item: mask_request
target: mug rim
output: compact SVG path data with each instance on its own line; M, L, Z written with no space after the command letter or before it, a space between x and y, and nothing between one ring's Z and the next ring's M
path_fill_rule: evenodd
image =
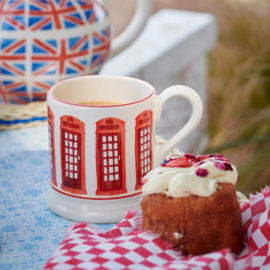
M110 75L83 75L85 76L80 76L74 77L58 82L52 86L48 92L48 94L50 97L58 102L69 105L81 107L92 108L101 108L116 107L120 107L127 106L139 103L144 101L150 98L155 92L155 88L149 83L140 79L135 78L126 76ZM79 78L88 78L91 77L98 77L111 78L126 79L124 80L138 81L142 83L151 88L151 93L146 97L140 100L133 102L121 104L111 105L87 105L75 103L64 101L55 97L53 94L53 91L58 85L70 80L75 80Z

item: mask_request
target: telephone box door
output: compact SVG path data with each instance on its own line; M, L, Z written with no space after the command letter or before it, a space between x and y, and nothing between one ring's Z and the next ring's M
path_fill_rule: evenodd
M136 182L135 189L138 190L142 188L141 179L153 168L152 161L152 110L146 110L137 116L136 120L135 135L135 142L136 164Z
M96 192L97 195L114 195L127 192L125 185L125 156L124 152L125 140L125 122L118 119L112 118L100 120L97 124L96 138L97 168L98 188Z
M122 171L121 142L121 133L106 133L104 134L99 134L99 143L100 153L99 157L100 169L100 179L102 179L105 181L100 181L100 191L120 190L123 188L122 177Z
M86 194L85 185L84 159L84 123L73 117L63 117L67 119L62 119L61 117L61 147L62 169L62 188L67 191L78 194Z
M57 185L56 179L56 175L55 158L55 151L54 128L54 116L51 110L48 105L48 128L49 142L49 146L50 164L51 182L52 184Z
M62 134L62 139L64 143L63 147L64 145L63 151L65 156L64 163L64 170L63 175L64 173L64 178L63 185L70 188L80 189L82 188L81 181L77 181L82 178L81 177L81 149L77 146L81 145L81 135L78 133L63 129Z

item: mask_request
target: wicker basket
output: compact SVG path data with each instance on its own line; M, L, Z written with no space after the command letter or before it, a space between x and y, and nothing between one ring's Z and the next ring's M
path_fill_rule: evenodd
M47 104L46 100L41 102L32 102L28 104L24 105L0 105L0 130L7 130L37 126L43 125L47 123Z

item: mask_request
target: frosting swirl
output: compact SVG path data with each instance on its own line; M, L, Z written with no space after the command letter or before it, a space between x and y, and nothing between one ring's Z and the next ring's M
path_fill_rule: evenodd
M183 159L190 164L184 167L179 167L167 166L171 163L169 162L163 167L156 168L146 174L143 180L147 182L142 186L143 195L158 193L164 193L168 196L175 197L186 197L192 195L207 197L212 195L217 190L219 181L220 182L235 184L238 180L238 174L235 166L234 166L227 160L218 155L208 155L211 156L198 162L188 158ZM176 160L173 160L174 163L180 163ZM184 160L179 160L182 165Z

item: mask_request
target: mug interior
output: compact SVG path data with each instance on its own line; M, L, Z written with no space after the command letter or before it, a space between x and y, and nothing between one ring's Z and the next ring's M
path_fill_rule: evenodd
M78 103L92 101L115 101L123 103L122 105L139 102L150 97L154 92L154 88L149 84L141 80L129 77L92 75L93 76L86 76L78 77L66 80L58 83L51 88L50 93L52 97L60 101L74 104L79 105Z

